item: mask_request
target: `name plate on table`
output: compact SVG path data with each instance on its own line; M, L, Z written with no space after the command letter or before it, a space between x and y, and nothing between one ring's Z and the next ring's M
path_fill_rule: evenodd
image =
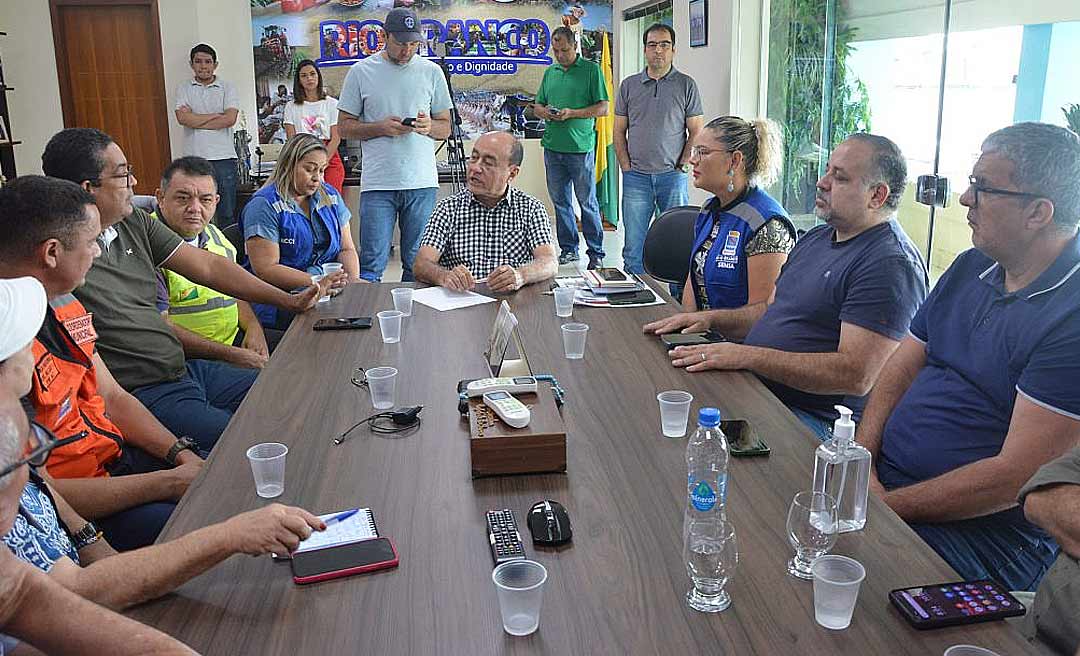
M531 415L530 424L519 429L508 426L484 404L480 396L469 400L470 451L472 478L496 475L566 472L566 428L553 397L547 389L543 389L537 394L519 394L515 397L529 408Z

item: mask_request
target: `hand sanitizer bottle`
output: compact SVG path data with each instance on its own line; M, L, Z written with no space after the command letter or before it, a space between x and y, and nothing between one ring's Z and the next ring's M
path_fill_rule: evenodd
M844 406L836 405L841 417L834 423L833 438L825 442L816 449L813 491L829 493L836 501L840 533L861 530L865 525L871 459L871 455L866 448L854 442L855 424L852 420L852 411Z

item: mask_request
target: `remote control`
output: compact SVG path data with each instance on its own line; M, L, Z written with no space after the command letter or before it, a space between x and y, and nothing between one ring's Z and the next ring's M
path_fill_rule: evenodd
M503 391L511 394L524 393L537 393L537 380L533 377L527 376L525 377L508 377L479 379L468 383L466 389L466 394L469 398L480 396L488 392Z
M509 509L487 511L486 515L488 536L492 557L496 565L512 560L525 559L524 547L517 526L513 511Z
M483 396L484 404L490 408L508 425L514 428L522 428L528 425L531 418L531 412L525 405L505 391L487 392Z

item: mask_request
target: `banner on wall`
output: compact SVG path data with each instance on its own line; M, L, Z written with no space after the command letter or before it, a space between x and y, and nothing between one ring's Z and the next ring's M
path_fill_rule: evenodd
M540 138L545 124L526 109L539 87L545 69L554 61L550 49L550 33L563 24L576 32L583 56L599 63L605 34L611 39L612 1L580 2L561 0L251 0L252 26L260 143L284 142L282 123L285 104L292 99L294 66L304 58L317 61L329 94L336 98L350 65L380 52L386 44L381 22L390 9L404 6L416 10L424 37L419 54L440 63L450 74L452 90L466 136L472 139L489 130L512 130L522 138Z

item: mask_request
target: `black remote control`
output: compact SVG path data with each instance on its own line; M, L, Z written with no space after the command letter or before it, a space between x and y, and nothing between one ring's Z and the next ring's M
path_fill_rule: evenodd
M512 560L525 559L524 548L513 511L509 509L487 511L486 515L488 535L491 552L495 565Z

